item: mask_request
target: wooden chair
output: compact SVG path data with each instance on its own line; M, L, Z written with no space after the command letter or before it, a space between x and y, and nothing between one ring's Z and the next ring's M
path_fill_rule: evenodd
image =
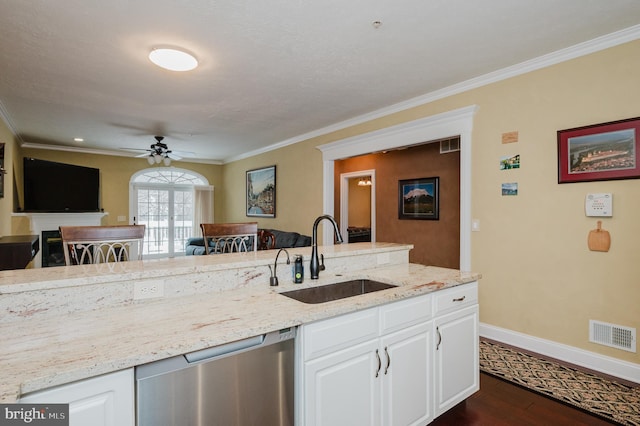
M145 231L145 225L126 225L122 226L59 226L62 241L66 265L93 264L111 262L117 262L142 259L143 243Z
M276 246L276 236L269 231L262 229L258 231L258 250L263 250L274 249Z
M233 223L211 224L204 223L200 225L205 243L205 250L206 254L256 251L258 240L258 226L257 222L251 222L247 223Z

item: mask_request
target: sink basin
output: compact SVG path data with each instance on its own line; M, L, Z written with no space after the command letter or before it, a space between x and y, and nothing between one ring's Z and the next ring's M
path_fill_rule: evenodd
M332 284L289 291L280 293L285 296L299 301L304 303L315 304L327 302L351 297L395 287L394 285L384 283L367 279L356 279Z

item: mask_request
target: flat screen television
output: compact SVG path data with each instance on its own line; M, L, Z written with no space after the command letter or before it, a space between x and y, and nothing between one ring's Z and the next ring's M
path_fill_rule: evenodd
M24 189L24 212L100 212L100 200L99 169L48 161L25 157L23 165Z

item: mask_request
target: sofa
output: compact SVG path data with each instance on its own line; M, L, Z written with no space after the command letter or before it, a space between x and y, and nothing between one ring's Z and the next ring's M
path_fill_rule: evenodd
M275 249L311 246L311 237L294 232L285 231L273 229L263 229L269 232L275 236ZM204 255L205 253L204 239L201 237L192 237L187 240L185 250L185 255Z

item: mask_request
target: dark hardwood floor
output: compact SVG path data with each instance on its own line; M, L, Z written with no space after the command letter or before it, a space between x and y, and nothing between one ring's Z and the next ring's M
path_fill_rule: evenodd
M430 426L563 426L596 426L613 424L605 420L520 387L481 372L480 377L480 391L473 395L464 402L458 405L432 422Z

